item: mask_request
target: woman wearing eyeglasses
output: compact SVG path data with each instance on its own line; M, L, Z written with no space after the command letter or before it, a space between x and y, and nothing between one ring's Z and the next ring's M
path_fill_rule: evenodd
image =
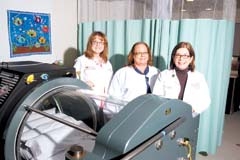
M89 37L86 50L83 55L77 58L75 62L74 67L76 71L77 78L81 80L87 84L92 88L95 93L100 94L106 94L109 86L110 81L112 77L113 72L111 63L108 59L108 43L106 35L103 33L98 31L94 31Z
M111 82L109 90L109 94L110 96L121 100L130 101L135 98L141 95L152 93L152 89L156 79L159 72L157 68L153 66L152 65L152 56L151 51L148 45L144 42L136 42L132 47L128 55L128 63L126 67L121 68L115 73Z
M191 105L193 110L193 115L199 114L208 108L210 104L210 95L207 83L203 74L195 70L195 53L193 49L191 44L187 42L179 42L174 48L171 55L170 68L162 71L157 79L153 90L153 94L159 95L166 98L177 99L183 100L185 102Z

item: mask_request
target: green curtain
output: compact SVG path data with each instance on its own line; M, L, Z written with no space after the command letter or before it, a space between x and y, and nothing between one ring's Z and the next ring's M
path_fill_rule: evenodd
M168 67L170 60L171 51L176 44L181 41L189 41L193 46L196 53L196 69L205 74L210 90L211 98L212 102L208 110L201 115L200 119L197 151L205 151L212 154L215 154L217 147L221 145L224 121L226 99L230 73L234 34L234 22L225 20L199 19L166 20L155 19L145 19L141 20L106 21L104 21L83 23L79 24L79 30L78 34L79 38L79 50L81 54L85 49L88 37L92 31L102 31L107 35L109 42L110 60L113 66L114 71L125 65L128 52L134 43L138 41L145 41L151 47L154 58L154 65L162 70Z

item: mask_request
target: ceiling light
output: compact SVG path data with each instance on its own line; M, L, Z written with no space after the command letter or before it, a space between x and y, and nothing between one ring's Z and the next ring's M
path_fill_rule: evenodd
M211 9L213 8L207 8L204 10L209 11L213 10Z

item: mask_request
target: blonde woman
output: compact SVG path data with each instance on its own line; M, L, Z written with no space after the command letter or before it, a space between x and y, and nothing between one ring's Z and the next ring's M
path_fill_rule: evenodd
M109 96L120 99L126 101L130 101L137 97L141 95L152 93L153 86L154 84L159 71L157 68L152 65L152 56L151 51L148 45L144 42L136 42L132 47L128 56L128 62L127 66L124 67L119 69L114 75L110 85L109 92Z
M90 86L96 94L106 94L109 86L110 81L112 77L113 72L111 63L108 59L108 41L106 35L103 33L98 31L94 31L89 37L86 50L83 55L82 55L76 59L74 66L78 78Z

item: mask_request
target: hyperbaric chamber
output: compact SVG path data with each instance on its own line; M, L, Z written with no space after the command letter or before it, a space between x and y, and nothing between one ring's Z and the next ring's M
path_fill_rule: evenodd
M137 159L195 159L195 154L197 141L199 117L192 117L192 111L191 106L179 100L172 100L149 94L138 97L130 102L126 102L99 95L94 95L86 84L74 78L56 78L56 79L43 83L39 85L25 96L16 106L16 110L9 120L7 127L5 129L4 138L5 142L4 147L4 159L9 160L36 159L44 160L46 159L59 160L63 159L76 160L76 158L66 157L66 154L71 146L76 145L83 147L84 151L84 155L78 160L82 160ZM105 110L98 105L102 103L106 106L114 107L118 114L113 115L112 110Z
M8 124L4 131L3 138L5 143L4 146L4 157L6 160L23 159L50 159L49 157L53 157L52 159L58 159L64 156L64 151L72 145L79 143L76 141L87 144L83 147L87 147L90 151L94 145L97 132L104 124L107 121L102 109L98 107L98 103L102 102L106 103L108 99L101 97L103 96L93 94L89 87L84 83L74 78L56 78L56 79L43 83L35 87L32 91L25 95L19 103L15 107L14 113L8 121ZM114 105L118 104L119 107L123 107L126 104L114 101Z

